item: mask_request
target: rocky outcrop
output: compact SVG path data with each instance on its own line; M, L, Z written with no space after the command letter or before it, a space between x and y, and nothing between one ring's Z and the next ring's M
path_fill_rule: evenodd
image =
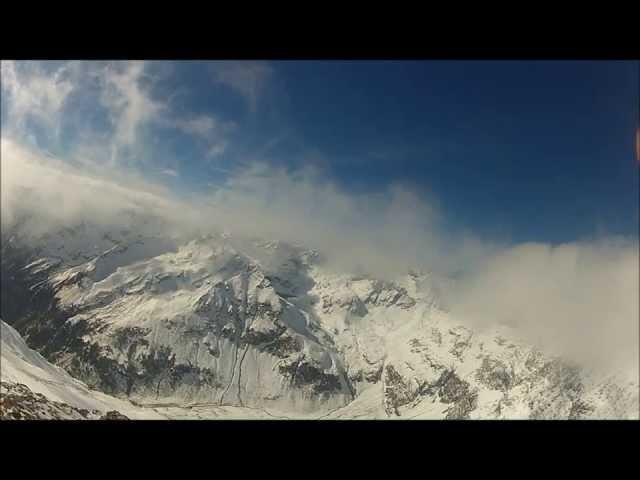
M0 420L129 420L126 416L116 411L102 412L98 410L81 409L64 403L50 400L42 394L32 392L26 385L2 381L0 385Z
M515 384L515 376L512 370L502 361L488 357L484 357L479 369L477 370L476 377L479 382L494 390L507 391Z
M411 386L409 382L405 381L392 365L385 365L383 376L384 387L383 388L385 413L389 416L395 415L400 416L399 408L412 402L417 397L417 392Z

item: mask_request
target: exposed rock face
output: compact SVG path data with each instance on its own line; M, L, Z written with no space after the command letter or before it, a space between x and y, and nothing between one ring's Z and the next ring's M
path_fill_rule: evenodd
M477 392L471 390L469 383L460 379L453 371L445 371L436 383L438 387L438 394L441 402L447 404L452 404L446 411L446 419L461 419L468 418L470 412L476 408L477 404Z
M498 360L487 357L484 357L481 365L477 372L477 378L479 382L494 390L507 391L512 387L515 381L514 374L504 363Z
M404 380L400 374L395 369L392 365L386 365L384 369L384 393L385 413L389 416L393 415L400 416L398 408L412 402L416 397L417 392L411 388L410 384Z
M331 418L635 418L638 414L638 379L593 376L516 340L513 330L505 328L479 333L457 323L438 303L438 281L427 272L414 272L390 282L334 271L322 263L318 253L278 242L237 239L227 235L165 239L156 233L134 234L135 229L107 233L86 224L28 242L14 232L2 243L2 317L23 334L29 345L94 389L143 404L238 406L256 408L274 408L295 415L327 416Z

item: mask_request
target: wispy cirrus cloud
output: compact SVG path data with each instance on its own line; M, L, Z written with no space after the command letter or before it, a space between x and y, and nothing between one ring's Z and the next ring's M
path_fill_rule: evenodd
M147 123L157 120L161 115L166 115L166 105L160 101L153 99L147 90L141 84L145 74L145 62L139 61L134 61L123 64L110 64L105 67L103 72L104 84L101 97L102 104L109 110L114 128L114 135L113 140L115 149L135 145L138 130Z
M206 144L206 157L211 158L223 154L226 150L229 144L228 137L237 127L236 122L226 121L222 121L212 115L198 115L193 117L176 119L173 124L175 128L187 134L200 139Z
M32 137L34 124L47 134L54 132L52 143L39 146L48 149L59 147L58 137L61 130L65 131L67 149L65 158L80 158L81 162L95 161L115 165L141 164L150 160L159 161L153 149L159 147L153 143L153 135L166 138L166 130L192 137L191 150L196 157L205 160L225 153L230 145L230 135L238 128L234 122L221 120L215 113L199 114L177 109L167 99L171 97L172 91L155 92L155 87L175 72L171 69L156 68L154 62L136 61L94 62L24 62L2 61L3 138L23 139ZM155 128L165 129L159 135Z
M11 129L20 129L25 128L25 122L32 120L43 123L48 128L58 130L60 116L69 95L74 89L74 83L73 78L76 73L75 63L68 63L56 69L52 72L46 72L38 62L27 62L1 61L1 73L3 96L3 102L6 102L8 113L8 124L4 128Z
M214 81L227 86L243 96L246 99L250 112L256 112L259 100L266 88L274 73L274 70L268 63L259 61L222 61L213 63L211 70Z
M166 168L167 169L162 169L160 172L161 174L173 177L179 177L179 175L178 171L174 169Z

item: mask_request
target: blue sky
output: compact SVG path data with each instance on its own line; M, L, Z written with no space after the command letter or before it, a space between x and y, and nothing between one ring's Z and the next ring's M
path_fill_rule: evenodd
M436 204L451 228L469 229L482 236L513 242L534 241L557 243L606 234L638 235L638 164L634 158L635 132L638 125L638 61L281 61L267 62L2 62L2 135L28 143L64 159L91 155L98 164L134 169L179 192L203 191L219 185L239 170L257 162L292 172L315 166L327 180L354 194L379 192L394 184L405 185Z

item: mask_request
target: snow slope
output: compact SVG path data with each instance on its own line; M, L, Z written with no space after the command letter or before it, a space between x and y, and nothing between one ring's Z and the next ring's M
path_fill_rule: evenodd
M39 354L28 347L15 329L0 320L0 336L1 340L0 351L0 380L4 383L22 384L28 387L32 392L42 394L49 400L55 402L61 402L80 409L97 410L105 412L115 410L130 418L137 419L160 419L165 418L152 410L139 408L129 402L108 396L103 393L90 389L84 384L71 376L61 368L51 364Z

